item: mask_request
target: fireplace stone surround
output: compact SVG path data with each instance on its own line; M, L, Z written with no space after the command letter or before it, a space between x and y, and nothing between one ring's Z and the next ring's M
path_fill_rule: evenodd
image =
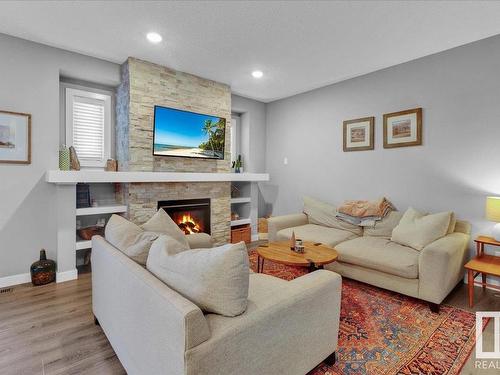
M116 153L119 171L193 172L229 173L230 166L231 90L227 85L133 58L129 58L122 66L122 81L117 91L116 120ZM215 160L153 156L153 125L155 105L224 117L226 122L225 160ZM216 244L223 244L230 241L230 182L200 182L158 183L127 183L119 185L117 191L117 201L127 205L129 219L138 224L144 223L157 211L157 201L206 198L211 200L211 234Z

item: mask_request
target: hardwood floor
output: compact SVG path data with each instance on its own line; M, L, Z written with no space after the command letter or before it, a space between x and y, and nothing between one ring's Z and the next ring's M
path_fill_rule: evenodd
M50 284L45 286L33 287L29 284L14 287L13 291L0 294L0 373L5 375L60 374L126 374L100 327L94 325L91 303L91 273L85 273L77 280L59 284Z
M0 374L6 375L59 374L126 374L100 327L94 325L91 307L91 274L81 274L78 280L68 282L37 287L33 287L29 284L14 287L12 291L0 294ZM470 311L500 311L500 299L497 293L490 290L483 292L481 288L476 288L476 304L473 309L468 309L466 287L461 283L444 302ZM463 369L461 374L478 374L483 375L498 374L498 369L478 370L474 368L474 351ZM485 341L493 342L493 327L490 323L485 331Z

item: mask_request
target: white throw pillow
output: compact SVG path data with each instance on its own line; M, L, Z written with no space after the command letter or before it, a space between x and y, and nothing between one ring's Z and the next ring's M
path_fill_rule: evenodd
M336 217L337 211L336 207L328 203L309 197L303 197L304 205L303 211L308 217L309 223L320 225L343 230L346 230L358 235L362 235L362 228L339 219Z
M421 250L430 243L446 235L450 226L451 216L451 212L445 212L426 215L417 211L410 207L405 213L397 226L393 230L391 240L400 244L411 247L417 250Z
M171 236L182 244L186 249L190 249L189 244L184 233L165 211L166 210L160 209L146 222L142 226L142 228L147 231L165 234Z
M204 311L232 317L241 314L246 310L249 284L249 263L247 250L243 241L237 244L229 244L209 249L194 249L183 251L179 251L182 247L171 239L161 236L151 248L147 261L147 269L172 288L197 305Z
M105 228L105 237L107 241L119 250L141 265L145 265L151 245L158 238L159 234L154 232L144 231L141 227L118 215L112 215Z

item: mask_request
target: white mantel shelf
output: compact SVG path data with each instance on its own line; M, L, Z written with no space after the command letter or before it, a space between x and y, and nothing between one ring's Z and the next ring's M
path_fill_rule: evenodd
M256 182L269 181L269 174L263 173L204 173L170 172L110 172L90 170L74 171L50 170L46 172L45 180L49 183L59 184L94 183L135 183L174 182L212 182L241 181Z

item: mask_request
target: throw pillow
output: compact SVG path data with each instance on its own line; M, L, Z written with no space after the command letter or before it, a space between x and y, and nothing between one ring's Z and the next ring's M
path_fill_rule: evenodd
M142 265L146 265L146 262L151 245L158 237L158 233L144 231L141 227L118 215L112 215L105 228L105 237L108 242L138 263Z
M401 219L399 224L393 230L391 240L400 244L411 247L417 250L421 250L430 243L446 235L450 226L451 212L447 212L425 215L410 207L405 213Z
M189 244L184 233L165 211L166 210L160 209L146 222L142 226L142 228L147 231L165 234L171 236L183 245L186 249L190 249Z
M382 237L389 239L391 238L393 229L398 225L403 215L400 211L392 211L380 221L376 221L375 225L371 227L365 226L363 232L364 236Z
M304 197L304 207L303 211L308 217L309 223L349 231L357 235L362 235L362 228L339 219L336 216L337 212L336 207L328 203L309 197Z
M454 232L455 231L456 223L457 223L456 216L453 212L451 212L450 223L447 233L448 234L450 234Z
M244 243L231 244L209 249L194 249L178 252L180 245L174 240L165 238L161 236L152 247L147 260L147 269L173 289L200 307L203 311L233 317L246 311L249 285L249 263L247 250Z

